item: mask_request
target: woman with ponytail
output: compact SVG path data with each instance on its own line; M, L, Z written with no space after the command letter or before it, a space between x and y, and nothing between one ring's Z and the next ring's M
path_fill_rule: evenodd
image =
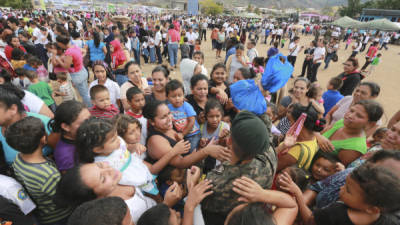
M93 39L88 41L85 46L87 52L88 50L89 52L90 58L90 62L94 62L98 60L103 61L104 61L105 57L105 56L107 53L107 49L105 43L100 40L100 36L98 32L94 32L93 35Z
M307 106L302 106L299 102L289 106L287 117L290 122L290 124L294 124L300 117L303 113L307 115L306 116L303 126L298 134L297 139L291 134L287 133L286 137L282 143L276 148L276 151L279 156L278 167L277 171L280 171L287 167L297 164L301 168L308 170L311 164L312 160L314 156L318 150L318 145L317 140L314 133L319 132L323 130L325 124L325 120L319 118L319 114L315 109L311 103Z

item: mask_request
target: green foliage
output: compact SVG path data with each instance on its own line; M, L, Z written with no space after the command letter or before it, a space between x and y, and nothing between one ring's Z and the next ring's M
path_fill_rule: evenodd
M363 3L360 2L360 0L348 0L348 5L346 6L342 6L339 10L340 17L341 16L357 17L362 11L362 9L367 8L387 9L392 10L399 10L400 8L400 0L370 0Z
M258 16L261 12L260 10L257 6L254 10L254 14L255 12Z
M223 11L223 7L221 4L217 4L214 0L204 0L200 1L200 2L202 14L203 13L207 15L218 15L222 13Z
M22 8L27 9L32 8L32 5L30 0L0 0L0 6L16 8L16 9L20 9Z

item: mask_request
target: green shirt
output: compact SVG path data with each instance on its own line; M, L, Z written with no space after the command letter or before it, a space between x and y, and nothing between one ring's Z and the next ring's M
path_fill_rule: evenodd
M378 57L376 57L372 60L371 65L378 65L380 61L380 58Z
M32 92L33 93L43 100L47 106L49 106L55 103L51 95L52 95L52 91L48 83L41 81L37 82L39 83L32 84L28 87L28 91Z
M36 216L41 224L48 224L56 222L68 217L72 212L72 208L61 208L56 205L53 200L56 190L57 185L61 178L61 175L52 161L48 160L42 163L29 163L24 161L18 154L12 166L14 170L16 180L21 183L37 206L34 212Z
M361 154L365 154L367 151L366 138L365 136L363 137L355 137L342 140L331 140L332 145L336 148L335 149L332 153L336 155L343 149L348 150L352 150L360 152ZM336 131L344 126L343 119L341 119L334 124L332 128L323 134L323 136L329 139Z

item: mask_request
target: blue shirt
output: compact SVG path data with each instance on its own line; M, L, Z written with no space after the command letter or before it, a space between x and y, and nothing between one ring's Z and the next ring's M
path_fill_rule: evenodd
M0 127L0 141L2 145L6 162L8 164L12 164L14 161L18 152L7 144L5 137L3 136L2 127ZM50 120L50 118L43 115L30 112L26 112L27 116L31 116L40 119L43 123L45 127L47 135L50 134L50 130L48 128L48 123ZM45 155L49 155L52 151L52 150L49 146L45 146L43 149L43 154Z
M230 55L236 54L236 48L234 47L230 48L226 53L225 64Z
M88 48L89 46L90 60L93 62L97 60L105 61L104 60L105 56L103 51L103 47L105 46L104 42L100 42L99 46L97 49L94 43L94 40L90 40L87 42Z
M269 29L265 29L265 36L268 36L270 32L270 30Z
M341 100L344 96L338 91L332 90L328 90L324 93L323 93L322 97L324 101L324 107L325 111L324 116L330 111L332 107L336 105L337 102Z
M188 122L188 118L191 117L196 117L196 113L193 108L189 103L185 102L184 102L182 106L176 108L170 103L169 102L168 106L173 116L173 121L174 127L178 132L182 132L183 130L186 126ZM199 126L196 120L195 119L195 123L192 129L185 137L189 137L199 133L200 132L199 127Z

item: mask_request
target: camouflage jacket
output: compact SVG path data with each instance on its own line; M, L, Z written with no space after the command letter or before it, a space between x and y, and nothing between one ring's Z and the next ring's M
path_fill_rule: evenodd
M213 191L214 193L202 201L202 208L210 212L221 214L226 216L233 208L240 204L237 200L240 196L233 191L233 181L237 178L244 176L248 177L254 180L264 188L271 188L277 165L277 158L273 148L271 147L262 154L257 155L250 163L238 165L230 165L227 161L213 170L209 172L206 178L213 181Z

